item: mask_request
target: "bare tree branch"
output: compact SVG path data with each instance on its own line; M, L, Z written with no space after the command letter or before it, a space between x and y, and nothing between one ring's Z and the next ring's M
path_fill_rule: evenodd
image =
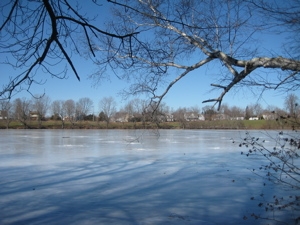
M158 99L158 103L179 80L193 70L202 68L206 60L211 63L218 62L227 68L227 74L232 74L225 79L220 76L221 83L211 85L222 89L218 97L203 101L204 102L215 102L219 109L226 94L238 84L242 85L243 81L259 69L277 69L295 74L278 82L279 86L283 85L297 75L300 70L300 61L290 57L273 56L269 57L266 53L257 55L257 47L252 47L255 34L269 28L265 22L260 20L261 14L251 1L204 1L198 4L185 0L179 2L175 1L154 2L149 0L143 1L111 1L116 7L115 16L119 19L115 19L108 25L116 30L125 30L129 31L136 30L140 32L138 36L134 37L135 42L123 44L132 46L130 53L125 50L129 48L120 49L111 42L103 42L110 47L109 55L112 70L121 69L125 73L120 77L133 81L132 88L136 94L144 92L151 93L153 99ZM164 85L164 81L176 70L180 75ZM165 87L161 94L157 93L158 89L158 84ZM192 63L187 62L192 58L197 61ZM266 88L271 87L265 80ZM199 67L193 68L198 63ZM99 65L103 65L99 59ZM145 31L145 36L141 35Z
M78 49L79 42L75 40L75 36L80 34L80 29L84 30L86 44L88 43L90 52L95 56L91 42L90 33L97 38L104 36L112 37L122 43L124 39L129 39L138 33L131 32L120 34L105 31L92 24L90 19L82 15L79 9L67 0L51 1L53 0L31 1L21 1L15 0L8 3L1 3L0 7L3 14L3 22L0 27L1 32L0 43L0 53L5 55L6 61L0 63L5 63L18 71L17 74L13 74L8 84L5 84L0 92L1 98L10 98L14 92L23 89L22 86L26 86L30 89L31 84L35 83L36 75L33 71L38 71L40 65L56 77L66 77L66 70L55 74L51 68L51 64L63 63L64 59L71 68L78 80L80 80L80 76L72 60L70 52L72 50L69 46L74 47L77 54L82 54ZM95 2L95 6L101 6Z

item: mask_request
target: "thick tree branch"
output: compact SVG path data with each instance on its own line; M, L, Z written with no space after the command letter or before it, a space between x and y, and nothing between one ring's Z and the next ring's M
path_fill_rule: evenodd
M284 58L280 57L274 58L263 57L255 58L248 60L239 60L229 56L222 52L218 52L211 55L218 58L226 65L229 70L233 75L232 81L226 86L222 85L218 85L212 84L212 86L219 87L224 89L218 98L211 99L203 101L203 103L214 102L218 103L218 109L220 109L221 103L223 99L227 92L231 90L235 85L239 83L256 69L261 68L265 68L280 69L285 70L294 71L293 75L300 71L300 61L292 59ZM232 71L233 65L244 69L238 74L236 70Z
M74 40L75 35L80 32L79 27L82 27L85 35L84 37L89 47L91 53L96 56L92 45L89 31L97 38L104 36L108 36L122 43L125 39L129 39L139 32L131 33L123 32L120 34L107 32L92 24L90 20L81 15L80 11L69 4L69 0L59 0L55 3L49 0L35 1L22 1L16 0L9 3L4 3L0 5L5 19L0 26L1 33L0 46L1 53L7 55L7 60L3 62L20 71L17 75L13 75L8 84L4 86L0 93L1 98L10 98L14 92L18 87L22 90L22 85L30 87L32 83L40 83L35 81L37 73L33 74L34 69L38 70L39 64L43 67L53 76L60 78L61 72L53 73L51 69L46 67L46 65L56 65L64 60L71 68L78 80L80 80L79 75L68 51L72 51L72 47L80 54L78 46L80 44ZM99 6L96 2L91 4ZM62 70L64 74L67 70Z

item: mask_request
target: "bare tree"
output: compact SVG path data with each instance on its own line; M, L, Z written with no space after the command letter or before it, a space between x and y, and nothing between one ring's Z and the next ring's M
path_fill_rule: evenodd
M297 109L300 108L296 106L298 106L298 102L299 98L294 94L289 94L285 99L284 104L286 109L290 115L291 116L296 117L299 112Z
M42 124L42 120L44 120L47 112L50 106L51 101L49 97L47 95L37 96L37 95L32 99L33 105L32 111L33 110L37 113L38 117L37 118L39 126L40 128Z
M255 115L259 117L261 117L262 116L263 108L261 104L257 103L253 105L253 110Z
M185 108L183 108L179 107L178 109L174 111L173 116L174 114L174 120L178 122L180 122L181 126L182 129L183 127L183 130L186 126L187 120L186 122L185 114L186 114L188 110Z
M231 106L233 107L230 107L230 116L236 118L240 117L244 117L245 115L245 113L243 109L239 107L235 106Z
M154 112L150 110L150 113L149 111L149 107L151 107L148 102L147 100L139 99L140 98L135 98L126 103L123 110L128 114L129 120L130 121L135 123L138 122L143 122L144 126L148 117L151 117L151 114Z
M147 106L149 107L145 108L144 112L147 116L148 117L147 120L150 121L155 122L158 126L160 122L163 122L167 120L167 115L168 115L170 110L166 103L162 102L157 106L157 103L153 102L151 102L153 103Z
M90 98L87 97L79 99L76 103L76 113L79 120L81 120L90 113L93 107L93 102Z
M28 121L30 118L30 110L32 103L31 101L25 98L19 99L21 98L18 98L14 100L13 105L14 118L19 121L23 124L24 128L28 128Z
M227 104L222 104L220 108L219 112L224 114L227 115L233 119L235 119L240 118L245 116L245 113L243 109L239 107L235 106L230 106Z
M113 97L105 97L100 100L99 105L100 111L102 111L105 115L105 119L107 127L110 121L112 116L113 116L116 111L116 106L117 106L116 102Z
M191 106L193 107L189 107L189 111L195 114L200 114L201 110L199 106Z
M0 115L2 118L2 120L6 121L6 127L8 130L9 126L9 125L12 120L12 113L13 115L12 108L12 103L9 101L4 100L0 100L0 111L1 111Z
M142 119L143 105L141 101L143 100L136 98L131 100L125 104L123 111L125 111L128 115L129 120L133 122L140 122Z
M70 99L64 102L63 109L67 118L72 125L73 126L76 119L76 114L75 116L76 110L76 108L74 100Z
M128 102L124 105L124 107L119 111L122 111L126 113L129 121L131 121L131 118L134 122L135 120L135 116L134 118L135 112L135 110L133 104L133 100L132 100Z
M120 46L126 39L129 43L134 33L128 33L120 31L116 33L111 33L101 28L101 23L97 26L95 21L97 17L97 10L95 10L95 15L90 15L94 12L84 12L81 3L67 0L56 0L26 1L14 0L12 1L1 1L0 6L2 17L0 21L0 54L3 56L1 62L9 66L13 69L14 73L5 75L10 78L8 83L5 84L0 92L0 98L10 98L13 92L25 89L29 90L30 86L35 83L43 84L47 79L36 76L45 70L51 77L65 78L67 74L67 66L69 66L79 81L80 78L76 66L71 59L74 54L83 55L81 48L82 42L86 42L91 56L95 56L95 47L92 42L92 38L96 40L108 36L118 41ZM92 8L105 7L96 1L83 2L86 6L90 4ZM60 71L56 69L58 64L62 64L66 67ZM78 42L78 37L84 40Z
M57 100L53 101L51 106L53 115L55 116L53 117L60 118L62 125L62 129L64 129L65 123L64 123L66 115L66 111L65 102L61 100Z
M222 104L219 110L219 112L227 115L230 116L230 106L229 108L228 104Z

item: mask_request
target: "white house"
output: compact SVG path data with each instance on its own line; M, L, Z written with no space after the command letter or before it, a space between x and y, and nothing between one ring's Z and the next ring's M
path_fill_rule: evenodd
M184 119L187 121L194 121L205 120L205 118L203 114L199 114L191 112L192 113L185 113L184 115Z
M267 112L262 115L262 116L264 120L275 120L278 116L274 113L269 113Z

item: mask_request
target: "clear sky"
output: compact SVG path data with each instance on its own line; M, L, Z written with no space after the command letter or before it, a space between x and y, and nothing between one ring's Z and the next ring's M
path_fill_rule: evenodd
M45 83L42 85L32 85L30 91L33 94L45 94L53 100L63 100L72 99L76 101L81 98L88 97L92 99L94 103L94 110L98 113L98 104L101 98L110 96L114 97L117 102L119 107L123 106L128 101L123 99L119 94L121 90L125 88L128 84L124 81L120 80L114 75L111 76L110 80L102 82L100 85L95 85L93 80L87 78L93 72L98 68L89 61L75 56L72 59L82 81L77 80L72 70L68 66L68 78L63 80L55 78L51 78L48 74L39 74L39 78ZM202 104L202 101L218 96L219 92L209 92L211 89L210 84L215 80L209 76L218 72L212 69L208 72L206 67L188 75L178 83L174 85L163 101L172 108L198 106L201 108L208 104ZM265 107L269 105L274 105L282 108L286 94L273 91L266 91L260 99L259 93L253 94L248 88L242 88L237 92L234 90L227 94L222 103L227 103L231 106L235 105L244 108L248 105L259 102ZM272 52L277 51L280 46L283 37L279 35L271 35L263 37L264 43L264 47ZM8 80L8 75L16 73L5 65L0 64L1 77L0 84L1 88ZM98 8L99 22L103 17L108 16L109 7L105 6ZM31 98L31 95L25 91L20 92L12 98L25 97ZM94 11L87 4L83 10ZM300 96L299 91L296 95Z

